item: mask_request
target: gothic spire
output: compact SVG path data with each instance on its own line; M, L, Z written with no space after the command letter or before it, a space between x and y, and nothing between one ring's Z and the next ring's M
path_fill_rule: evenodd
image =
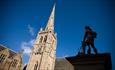
M53 9L49 18L47 25L45 29L46 30L54 31L54 21L55 9L55 5L54 3Z

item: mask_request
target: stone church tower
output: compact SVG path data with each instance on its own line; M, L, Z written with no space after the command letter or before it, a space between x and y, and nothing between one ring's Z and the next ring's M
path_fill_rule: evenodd
M54 70L56 55L56 45L57 41L56 34L54 32L54 20L55 8L55 4L53 8L53 9L49 18L46 28L44 29L41 28L37 36L36 40L34 44L34 46L32 50L31 56L30 57L29 62L27 66L26 70Z

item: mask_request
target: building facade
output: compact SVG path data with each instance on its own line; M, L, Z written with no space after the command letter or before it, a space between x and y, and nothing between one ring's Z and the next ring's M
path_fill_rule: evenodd
M32 50L32 52L30 56L29 63L27 65L26 70L54 70L56 55L56 44L57 42L56 33L54 33L54 20L55 8L55 4L53 8L53 9L49 18L46 28L44 29L41 28L39 32L38 33L37 37L35 41L34 46Z
M8 48L4 47L6 46L0 45L0 70L22 70L22 54L21 53L17 53Z

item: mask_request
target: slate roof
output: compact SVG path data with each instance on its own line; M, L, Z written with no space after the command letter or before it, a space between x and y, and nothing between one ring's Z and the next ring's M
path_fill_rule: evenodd
M6 48L2 46L4 45L0 45L0 51L4 50Z

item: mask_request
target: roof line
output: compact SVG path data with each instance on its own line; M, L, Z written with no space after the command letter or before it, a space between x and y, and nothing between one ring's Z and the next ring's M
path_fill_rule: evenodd
M17 52L9 48L4 45L0 44L0 46L1 46L7 49L7 48L12 51L12 52L17 53Z

